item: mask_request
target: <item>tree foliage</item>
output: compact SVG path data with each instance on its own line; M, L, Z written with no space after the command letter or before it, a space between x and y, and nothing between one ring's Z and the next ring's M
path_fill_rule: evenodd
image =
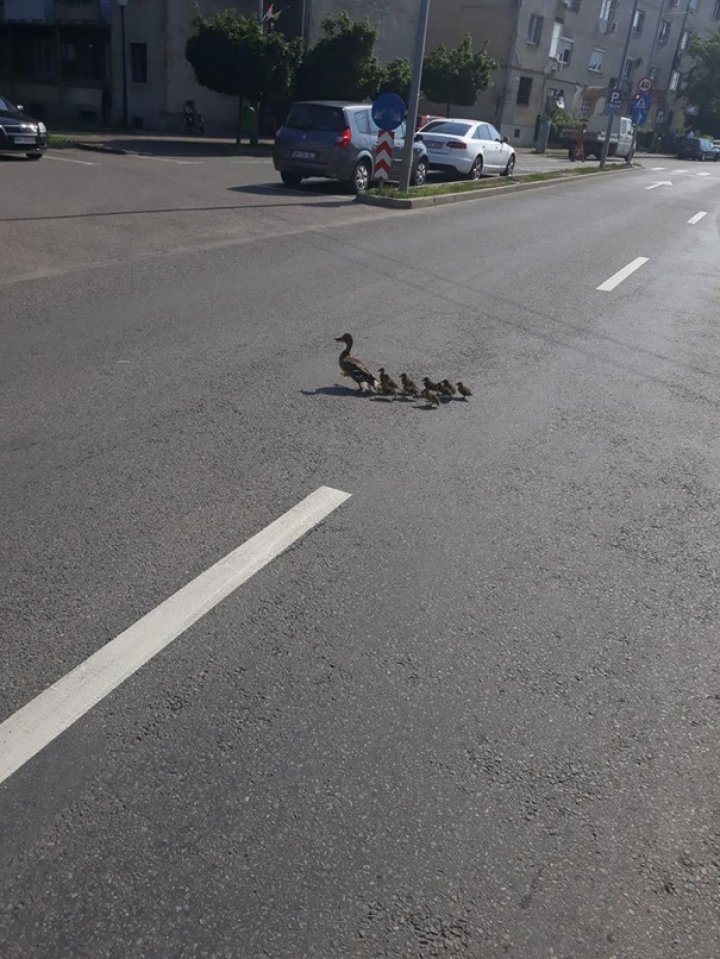
M344 11L336 17L328 16L322 22L322 36L317 43L306 52L298 72L295 94L298 99L322 99L326 98L361 101L375 95L385 79L385 69L374 54L376 31L367 18L354 23Z
M375 94L391 92L400 96L407 105L408 101L412 77L412 66L407 58L396 58L384 67L381 82Z
M195 33L189 39L186 46L186 56L193 68L198 83L213 91L239 97L239 117L244 99L256 106L265 99L280 99L288 94L301 56L301 44L299 40L288 41L282 33L265 31L257 19L238 15L232 8L209 16L196 15L194 23ZM238 126L238 143L240 136L240 120Z
M479 92L488 87L492 73L497 67L497 63L483 50L474 50L471 34L467 33L456 48L448 50L445 46L441 46L427 55L423 66L422 89L426 98L435 103L446 105L446 111L449 115L450 105L471 106L477 101Z
M689 104L697 109L697 127L715 136L720 136L720 30L705 40L696 37L692 39L689 50L694 62L686 77L682 90L682 95Z

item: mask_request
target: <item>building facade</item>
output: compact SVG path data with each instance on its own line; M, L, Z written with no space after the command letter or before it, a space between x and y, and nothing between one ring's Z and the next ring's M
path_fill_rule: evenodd
M547 102L562 99L568 112L587 119L604 111L611 82L620 83L626 109L641 77L652 77L651 107L645 128L681 128L685 118L677 103L682 77L689 67L688 48L692 34L706 36L720 28L720 0L640 0L634 16L631 0L432 0L426 49L456 45L467 33L499 63L491 85L473 106L451 106L454 114L492 120L516 145L533 144L539 118ZM124 12L118 0L0 0L0 89L38 114L67 123L100 116L102 89L108 84L113 121L121 121L124 91L122 29L124 18L128 113L132 127L179 132L184 101L192 98L204 114L208 133L231 134L235 124L236 102L198 86L185 56L185 46L193 28L195 0L126 0ZM378 29L376 52L382 61L412 56L419 0L305 0L295 3L274 3L278 29L313 42L320 36L323 17L346 10L353 19L367 16ZM200 9L207 14L232 6L241 13L258 17L262 0L201 0ZM444 112L444 105L423 102L423 112ZM620 63L628 31L631 38L627 58Z
M5 0L0 6L0 89L13 100L20 102L36 116L59 118L69 123L82 119L94 120L100 117L103 88L110 76L111 20L111 0Z

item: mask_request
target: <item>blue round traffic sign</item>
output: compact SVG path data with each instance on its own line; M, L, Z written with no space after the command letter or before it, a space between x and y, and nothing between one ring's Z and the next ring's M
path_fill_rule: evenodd
M406 115L406 108L404 102L400 96L394 93L383 93L376 98L372 106L372 116L373 120L380 130L392 131L398 128L404 120Z

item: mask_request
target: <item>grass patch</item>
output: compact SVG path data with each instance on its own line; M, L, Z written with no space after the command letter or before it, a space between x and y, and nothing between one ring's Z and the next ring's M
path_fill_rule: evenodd
M74 140L67 136L60 134L56 134L50 133L48 136L48 143L50 147L57 148L68 148L74 146Z
M408 192L401 192L399 188L394 186L380 186L367 191L370 195L403 199L438 196L499 188L512 184L561 179L625 169L628 168L623 164L613 164L601 171L598 166L586 166L506 177L500 176L490 177L477 181L454 181L413 188Z

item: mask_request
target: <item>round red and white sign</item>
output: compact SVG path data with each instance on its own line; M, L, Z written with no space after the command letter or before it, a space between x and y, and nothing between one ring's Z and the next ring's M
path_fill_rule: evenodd
M653 82L651 77L647 76L640 79L638 83L638 90L642 93L647 93L651 90Z

